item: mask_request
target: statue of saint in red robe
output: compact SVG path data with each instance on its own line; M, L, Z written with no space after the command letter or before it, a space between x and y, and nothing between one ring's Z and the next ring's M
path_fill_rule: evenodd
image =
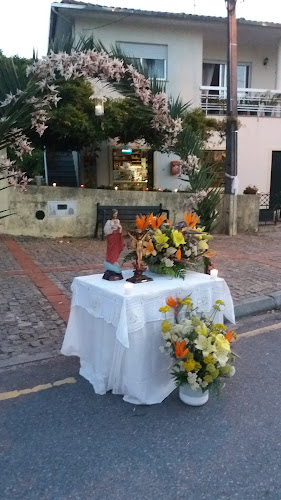
M107 239L107 246L105 266L107 270L104 276L105 279L122 279L121 269L117 262L120 255L124 247L123 236L122 231L122 227L118 218L118 211L113 209L112 218L106 222L104 229L105 234Z

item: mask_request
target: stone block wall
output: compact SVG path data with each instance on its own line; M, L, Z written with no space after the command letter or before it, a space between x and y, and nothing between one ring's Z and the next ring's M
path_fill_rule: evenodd
M20 194L12 188L5 190L6 202L14 215L2 220L1 231L16 236L53 237L80 237L93 236L96 222L96 208L98 202L103 205L157 205L162 202L163 208L170 210L170 219L173 223L182 219L184 214L184 201L187 197L187 193L178 193L122 191L44 186L29 186L27 192ZM256 232L258 228L258 215L259 197L251 195L238 195L238 232ZM70 200L76 202L77 210L76 215L68 216L48 216L48 201L55 201L63 204ZM225 232L223 201L219 209L220 215L216 232ZM40 221L36 216L37 211L44 212L44 218Z

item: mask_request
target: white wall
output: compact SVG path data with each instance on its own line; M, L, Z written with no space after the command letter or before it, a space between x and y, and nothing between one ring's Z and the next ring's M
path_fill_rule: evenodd
M250 184L255 184L261 192L269 193L270 189L272 151L281 151L281 118L259 117L252 117L240 117L241 125L238 134L238 166L239 188L239 193L242 193L245 187Z
M89 14L87 17L77 17L75 21L75 35L80 35L88 36L93 33L96 38L104 43L107 48L119 41L126 42L161 44L168 45L168 62L167 73L168 77L167 88L167 92L176 97L179 93L184 101L193 101L194 105L198 106L200 101L199 87L202 80L202 59L203 41L201 32L189 27L184 23L181 26L166 22L166 25L159 23L156 28L157 20L153 23L149 23L145 20L134 18L134 21L130 20L124 20L107 26L100 30L92 30L96 27L109 23L109 17L100 15L91 17Z
M277 54L277 48L263 48L262 45L252 46L239 46L238 42L238 63L247 63L251 65L249 86L252 88L271 89L275 89L276 68ZM226 62L227 58L227 46L222 44L218 44L215 41L204 45L203 52L203 61L211 61ZM268 63L266 66L262 63L267 56L268 58Z
M162 189L169 189L173 190L176 189L185 190L188 184L182 180L176 175L171 175L171 161L175 161L180 160L178 156L174 154L162 154L158 152L154 152L154 187Z

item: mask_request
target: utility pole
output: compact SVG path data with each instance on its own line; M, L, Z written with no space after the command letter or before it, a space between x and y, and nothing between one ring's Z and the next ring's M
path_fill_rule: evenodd
M227 113L226 136L226 159L225 182L225 197L227 218L226 222L227 232L231 236L237 234L237 184L238 180L237 175L237 90L237 33L236 6L237 0L225 0L227 9L228 39L227 70Z

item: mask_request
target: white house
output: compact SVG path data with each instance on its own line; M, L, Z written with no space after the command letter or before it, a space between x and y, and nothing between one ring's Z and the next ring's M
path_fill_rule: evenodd
M180 94L184 101L191 101L194 107L202 107L205 113L219 118L225 116L227 40L227 27L226 18L219 18L175 13L153 12L130 9L103 7L73 0L66 0L51 5L50 39L59 41L63 36L71 33L77 37L93 35L108 48L113 44L119 43L127 54L141 60L151 73L166 81L167 85L167 92L175 97ZM238 164L239 194L250 184L255 184L261 192L281 192L281 24L258 22L238 19L238 110L240 125L238 133ZM171 162L175 157L155 153L152 159L145 149L133 148L132 155L124 156L121 150L104 147L97 168L97 184L101 184L146 182L148 175L153 176L153 183L155 187L174 189L179 187L180 182L176 175L171 175ZM220 143L215 136L208 147L213 151L214 161L223 162L226 144ZM120 165L130 164L131 175L126 177L126 168L120 171Z

